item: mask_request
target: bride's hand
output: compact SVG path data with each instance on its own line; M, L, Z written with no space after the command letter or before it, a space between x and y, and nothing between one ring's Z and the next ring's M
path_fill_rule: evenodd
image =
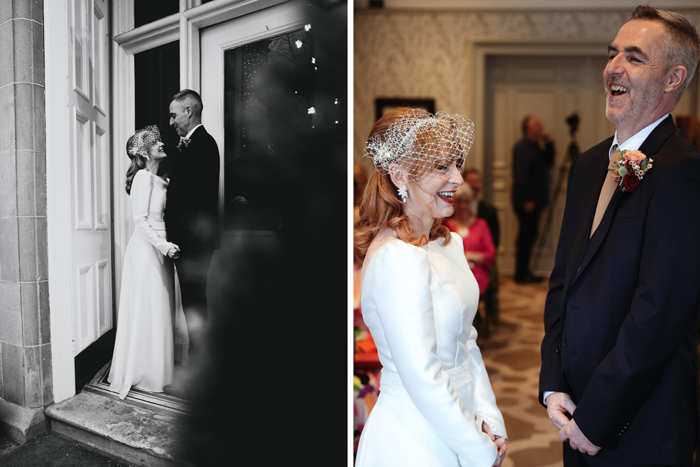
M494 441L498 449L498 455L494 464L493 463L493 467L500 467L505 458L507 446L503 438L499 437Z
M167 256L173 259L175 259L179 258L180 254L180 250L178 246L174 244L170 248L167 253Z
M504 439L500 436L495 436L492 432L489 426L484 422L482 422L482 431L486 433L493 441L495 443L498 450L498 455L494 464L493 463L493 467L500 467L505 457L507 447Z

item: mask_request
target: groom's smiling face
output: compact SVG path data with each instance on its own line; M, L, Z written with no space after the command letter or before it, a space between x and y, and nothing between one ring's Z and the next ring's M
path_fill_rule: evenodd
M169 110L170 120L169 124L175 129L179 136L183 137L186 136L189 131L191 110L183 103L175 100L170 103Z
M665 70L665 57L662 44L666 31L662 23L645 20L632 20L624 25L608 48L609 61L604 71L604 78L606 101L606 117L620 129L620 125L633 134L661 117L665 112L663 105Z

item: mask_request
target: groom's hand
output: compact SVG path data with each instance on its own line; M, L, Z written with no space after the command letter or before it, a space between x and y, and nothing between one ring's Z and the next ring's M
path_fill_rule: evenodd
M560 430L559 437L561 441L568 441L572 449L594 456L599 452L601 448L592 444L577 426L576 421L572 419Z
M560 392L555 392L548 396L545 401L550 422L560 431L569 421L570 419L566 414L574 415L573 414L576 408L576 405L568 394Z

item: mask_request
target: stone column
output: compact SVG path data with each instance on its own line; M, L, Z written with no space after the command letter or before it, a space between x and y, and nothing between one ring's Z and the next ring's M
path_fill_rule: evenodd
M47 429L42 409L53 402L48 294L46 191L46 138L43 0L1 0L0 5L0 109L2 116L0 127L0 430L20 443Z

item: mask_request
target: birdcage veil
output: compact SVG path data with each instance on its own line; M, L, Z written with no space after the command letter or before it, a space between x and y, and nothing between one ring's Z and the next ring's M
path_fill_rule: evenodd
M364 157L371 158L375 167L382 175L386 175L392 165L397 164L404 169L410 180L419 181L429 177L446 177L444 167L454 162L461 167L473 143L474 137L474 123L461 115L438 112L434 115L422 109L410 109L389 126L383 134L377 132L367 140L364 150Z
M130 142L127 152L130 157L140 156L144 158L148 159L150 150L156 143L161 142L161 137L159 129L156 125L151 125L143 128L144 129L137 130Z

